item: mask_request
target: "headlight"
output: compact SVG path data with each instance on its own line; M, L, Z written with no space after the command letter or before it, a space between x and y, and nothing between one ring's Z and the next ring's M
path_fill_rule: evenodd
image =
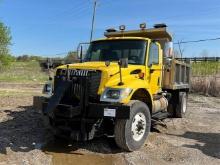
M115 90L111 89L107 91L103 98L106 99L119 99L120 97L120 90Z
M52 84L53 83L49 82L45 84L43 90L43 94L51 95L52 93L52 88L53 90Z
M132 90L133 89L127 88L118 88L120 89L114 88L106 88L102 95L101 96L100 101L113 102L119 102L123 99L129 96Z

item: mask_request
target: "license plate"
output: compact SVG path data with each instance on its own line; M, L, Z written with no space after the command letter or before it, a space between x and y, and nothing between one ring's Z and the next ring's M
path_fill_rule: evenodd
M116 115L116 109L104 108L104 116L111 117L115 117Z

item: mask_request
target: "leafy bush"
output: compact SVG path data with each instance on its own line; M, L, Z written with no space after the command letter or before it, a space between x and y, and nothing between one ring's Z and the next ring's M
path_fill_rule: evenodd
M11 62L15 61L15 58L13 56L7 55L0 55L0 66L4 65L5 66L9 65Z
M14 59L9 54L9 48L8 48L11 43L11 37L9 28L6 26L1 22L0 23L0 66L5 65L9 65Z

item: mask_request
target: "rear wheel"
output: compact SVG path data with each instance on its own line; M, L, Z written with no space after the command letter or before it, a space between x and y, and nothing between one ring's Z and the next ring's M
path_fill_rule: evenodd
M171 117L175 117L180 118L186 117L185 116L187 112L187 102L188 96L187 92L174 92L172 95L172 96L169 102L168 108L168 112L169 112Z
M121 148L127 151L133 151L139 149L144 143L150 131L151 123L151 117L149 109L146 104L140 101L139 101L134 100L129 103L131 107L131 112L130 119L126 120L124 119L120 119L116 120L114 133L115 131L115 140L117 145Z

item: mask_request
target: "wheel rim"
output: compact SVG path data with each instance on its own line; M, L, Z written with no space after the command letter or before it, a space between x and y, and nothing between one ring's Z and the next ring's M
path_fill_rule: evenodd
M183 109L182 108L183 113L186 113L186 95L184 95L182 99L182 103Z
M134 117L132 121L132 125L131 130L133 139L136 141L140 141L143 137L145 133L146 129L146 118L144 114L140 112L141 113L137 113Z

